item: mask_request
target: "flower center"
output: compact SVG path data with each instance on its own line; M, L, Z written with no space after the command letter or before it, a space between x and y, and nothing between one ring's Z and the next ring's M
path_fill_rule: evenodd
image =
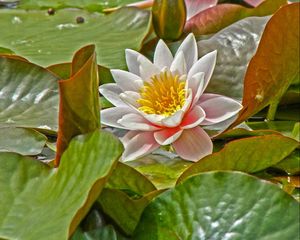
M172 73L167 71L163 71L158 75L152 76L150 82L145 82L143 87L141 88L140 93L141 98L136 101L140 104L139 110L140 110L148 114L154 114L163 115L167 117L171 115L182 108L185 102L185 81L179 81L179 75L172 75Z

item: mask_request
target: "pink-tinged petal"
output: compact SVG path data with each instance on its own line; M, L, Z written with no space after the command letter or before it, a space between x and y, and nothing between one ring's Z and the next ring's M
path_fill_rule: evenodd
M219 0L185 0L187 12L187 20L188 20L200 12L206 9L214 6L217 5L218 1Z
M125 114L120 120L119 118L118 123L125 127L126 129L133 130L148 131L152 131L159 130L159 127L157 127L152 124L143 117L140 115L136 113Z
M100 117L101 115L101 123L105 125L118 128L127 129L127 128L119 124L118 121L120 119L125 115L133 112L133 110L131 108L127 107L113 107L107 109L101 110Z
M205 55L196 62L191 69L188 74L187 79L188 79L192 77L197 73L200 72L204 72L205 76L204 77L204 91L207 86L209 82L212 75L213 71L215 67L217 55L217 51L215 50Z
M128 131L123 137L119 138L122 143L125 149L128 145L128 144L130 141L132 139L137 135L142 132L138 131Z
M188 129L193 128L199 125L204 120L206 115L205 114L204 110L199 106L196 105L193 109L186 114L182 121L180 125L182 129Z
M134 108L138 108L140 106L138 102L136 101L141 98L140 94L136 92L132 91L127 91L125 92L120 94L120 98L126 103L134 107Z
M245 0L243 1L254 7L256 7L261 4L264 0Z
M138 76L132 73L125 71L116 69L112 69L111 72L114 79L118 86L124 91L139 91L140 87L144 84L143 83L142 79Z
M139 69L141 78L145 81L149 81L151 78L151 77L160 73L160 69L155 65L148 59L142 55L137 58L139 59L137 59L140 64Z
M192 161L197 161L206 156L212 153L213 147L212 141L205 131L200 127L194 127L196 128L188 129L184 130L179 139L172 144L176 152L181 158Z
M122 156L122 160L123 162L130 161L134 160L138 158L146 155L157 149L160 145L155 141L153 132L141 132L137 134L134 137L128 141Z
M197 102L202 94L203 94L204 90L204 73L202 72L198 72L200 73L197 73L193 76L191 78L187 79L185 89L191 89L192 91L193 96L192 103L192 107Z
M159 131L157 131L154 133L154 137L158 144L159 143L161 145L168 145L172 143L178 139L183 131L183 130L178 127L176 128L166 128Z
M222 96L223 95L211 94L203 94L199 100L197 104L198 105L202 107L206 114L206 118L205 119L201 124L202 125L209 125L221 122L232 117L238 113L242 108L243 106L237 101L228 97Z
M185 60L184 55L182 51L180 51L175 57L171 65L170 70L173 74L178 75L186 75L187 73L187 69Z
M175 57L182 51L183 52L187 68L187 71L189 71L197 60L198 58L198 53L197 44L194 35L191 33L186 37L178 49L176 54Z
M110 102L114 105L117 106L126 106L126 105L123 101L119 96L122 92L123 92L121 88L116 85L118 84L113 83L109 83L107 84L101 85L99 88L99 92Z
M172 115L161 120L162 125L170 128L173 128L179 125L181 122L185 113L184 111L180 110L176 112Z
M166 66L169 70L173 61L173 57L171 52L163 40L159 40L154 53L154 64L161 70L165 68Z

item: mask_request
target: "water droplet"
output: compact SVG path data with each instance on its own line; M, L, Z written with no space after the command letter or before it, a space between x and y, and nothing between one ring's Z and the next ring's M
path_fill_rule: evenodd
M60 24L55 27L58 28L60 30L67 29L71 29L72 28L79 27L77 25L70 23L66 23L68 24Z
M18 24L22 23L22 21L19 17L15 16L13 17L11 22L13 23L11 24Z

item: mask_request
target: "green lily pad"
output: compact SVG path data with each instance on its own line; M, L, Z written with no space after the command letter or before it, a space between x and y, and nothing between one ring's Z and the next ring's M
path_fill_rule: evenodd
M49 16L43 11L4 10L0 10L0 27L1 31L0 46L7 48L35 63L44 66L66 62L70 62L74 52L78 49L85 45L92 44L96 44L98 64L111 68L126 68L124 49L129 48L137 50L141 48L142 43L149 30L150 24L150 15L148 11L140 10L133 8L123 8L113 13L108 15L96 13L91 14L83 10L67 9L57 11L55 15ZM85 22L81 24L75 23L78 16L84 17Z
M145 209L135 233L134 239L141 240L147 240L210 239L218 240L231 239L249 239L266 240L299 239L299 203L289 195L281 190L278 186L245 174L237 172L211 172L202 174L193 177L157 197Z
M46 144L47 138L46 136L34 130L21 128L7 127L9 128L0 128L0 152L13 152L18 153L22 155L36 155L42 152L43 148Z
M68 239L87 212L100 193L112 168L122 151L122 145L115 137L110 134L105 132L96 131L90 134L78 136L72 141L62 157L59 169L53 169L46 165L38 161L12 153L0 153L0 235L0 239L20 239L25 240L42 239L46 240L61 239Z
M204 158L190 166L180 177L179 182L190 176L197 174L201 172L217 170L232 170L248 172L250 173L259 171L269 167L279 162L293 152L298 146L298 142L290 138L279 135L266 135L264 136L252 137L231 141L220 151Z
M57 131L58 127L58 86L57 82L59 78L48 71L31 63L23 61L19 59L14 59L7 57L0 56L0 83L0 127L18 127L35 128L53 131Z
M91 11L101 11L106 8L121 6L134 2L136 2L136 0L111 0L107 1L101 0L67 0L63 1L59 0L22 0L18 6L18 8L27 9L27 10L34 9L43 9L52 8L56 9L67 8L78 8L85 9Z

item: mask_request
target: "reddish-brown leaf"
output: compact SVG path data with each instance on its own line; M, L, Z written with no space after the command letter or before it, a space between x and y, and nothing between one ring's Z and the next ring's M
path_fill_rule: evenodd
M240 5L232 4L220 4L202 11L193 17L186 23L185 28L185 32L192 32L196 35L209 34L214 33L237 21L247 17L254 16L265 16L273 14L279 8L288 2L285 0L267 0L255 8L247 8Z
M95 45L89 45L79 50L75 55L72 62L71 75L69 79L59 81L60 102L59 107L59 127L57 145L57 153L55 161L55 166L59 166L60 157L67 147L72 138L78 135L93 131L96 129L100 128L100 111L98 89L99 81L97 64L96 62Z
M256 53L249 63L244 82L243 104L244 108L241 113L235 124L240 123L270 104L279 101L282 96L286 91L292 81L299 76L299 21L300 3L294 3L282 7L270 20L267 24Z

